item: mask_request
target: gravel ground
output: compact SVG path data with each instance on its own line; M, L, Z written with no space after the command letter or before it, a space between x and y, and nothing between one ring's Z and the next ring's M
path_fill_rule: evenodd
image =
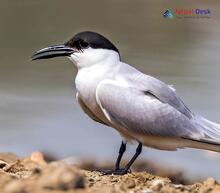
M161 177L144 172L133 172L123 176L114 176L116 175L105 176L100 173L101 172L85 170L73 165L68 164L63 161L55 161L47 163L44 158L43 154L39 152L36 152L25 158L20 158L13 154L8 153L0 154L0 192L3 193L68 193L72 192L87 193L120 193L124 192L133 193L137 192L140 193L186 193L190 192L201 193L215 193L220 192L220 185L214 179L210 178L204 181L192 183L191 185L182 185L186 182L191 183L182 177L179 172L176 173L172 172L166 175L164 171L158 171L159 174L163 174L163 176L168 176L172 178L165 177ZM86 163L82 163L81 168L91 169L94 165ZM154 166L154 174L156 170ZM183 182L182 184L177 182Z

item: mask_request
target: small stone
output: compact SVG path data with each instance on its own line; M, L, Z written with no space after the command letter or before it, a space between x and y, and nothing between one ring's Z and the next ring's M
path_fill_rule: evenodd
M151 193L154 192L150 189L145 189L140 193Z
M155 191L159 191L165 184L164 180L160 179L156 179L155 181L154 179L151 185L151 188Z
M182 184L174 184L174 186L175 188L181 190L182 192L185 188L186 189Z
M213 186L217 184L218 184L217 181L212 178L208 178L205 182L204 180L204 185L209 186Z
M19 157L12 153L0 153L0 160L1 160L7 163L8 164L16 162L18 159L19 161Z
M85 178L83 174L76 168L72 166L62 163L55 162L53 163L48 165L42 173L42 174L41 178L39 182L40 186L46 189L57 190L69 190L73 189L84 188L85 186Z
M6 165L3 169L5 172L8 172L14 169L12 168L19 163L21 162L18 160L16 162L12 163Z
M128 180L127 184L127 188L130 188L128 189L133 188L136 186L136 185L134 180Z
M135 187L136 185L134 180L129 178L127 178L123 183L123 185L122 185L124 189L131 189Z
M43 154L40 152L33 152L30 157L30 160L37 163L41 164L45 164L45 160Z
M20 181L16 180L13 181L7 184L4 191L7 193L26 193L24 184Z

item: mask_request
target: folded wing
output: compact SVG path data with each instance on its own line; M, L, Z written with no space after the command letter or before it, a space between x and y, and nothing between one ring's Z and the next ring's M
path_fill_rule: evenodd
M124 128L126 128L128 132L144 135L162 136L173 137L184 137L189 138L200 139L203 135L198 129L194 127L188 116L180 110L175 108L176 105L168 104L172 102L166 100L166 97L162 97L158 93L156 94L150 90L143 91L139 88L131 87L124 87L117 85L117 82L112 80L103 80L97 88L96 95L97 100L101 108L106 116L112 124L119 125Z
M126 77L126 81L128 82L130 86L138 89L143 91L151 93L163 102L168 104L189 118L193 118L193 114L187 107L179 97L176 93L174 88L171 86L169 86L163 82L151 76L142 73L136 69L124 63L122 63L120 68L118 72L118 74L122 74Z

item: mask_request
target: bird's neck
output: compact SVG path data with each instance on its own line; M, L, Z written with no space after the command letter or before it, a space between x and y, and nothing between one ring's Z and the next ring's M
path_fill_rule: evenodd
M71 55L70 60L75 64L79 71L80 70L86 68L93 68L93 66L97 66L102 65L99 67L104 66L106 66L107 67L111 65L111 66L119 62L120 61L120 57L118 53L112 50L102 49L94 49L88 48L90 49L87 49L82 52L75 53Z
M119 61L105 60L99 63L89 66L81 68L78 68L78 72L76 78L76 87L78 82L88 85L88 86L92 84L97 84L101 81L107 78L112 77L113 73L113 71L117 68Z
M85 103L95 97L96 88L101 81L108 78L113 78L115 70L116 70L118 65L120 65L120 61L118 60L104 60L97 63L97 64L81 68L78 69L78 72L75 80L76 88L77 92L78 92L80 97L82 98Z

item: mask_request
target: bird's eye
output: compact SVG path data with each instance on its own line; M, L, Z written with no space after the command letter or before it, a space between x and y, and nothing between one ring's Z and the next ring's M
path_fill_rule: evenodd
M79 42L81 48L85 48L84 49L89 47L89 46L88 42L82 41Z

